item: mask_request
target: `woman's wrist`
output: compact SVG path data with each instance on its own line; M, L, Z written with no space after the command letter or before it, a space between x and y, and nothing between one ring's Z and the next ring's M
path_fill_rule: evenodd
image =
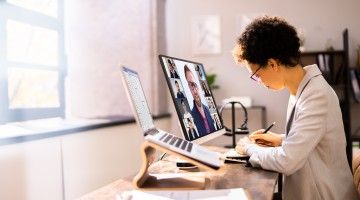
M275 147L280 146L281 146L282 142L282 136L281 135L277 135L276 138L275 142L274 140L274 145Z
M251 156L254 152L255 151L256 151L255 149L259 146L255 144L250 143L252 144L248 144L244 145L244 151L247 155Z

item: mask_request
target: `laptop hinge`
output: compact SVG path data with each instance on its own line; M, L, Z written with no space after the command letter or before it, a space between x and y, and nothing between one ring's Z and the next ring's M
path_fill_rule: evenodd
M144 132L144 136L150 135L154 135L159 132L156 128L151 128L153 129L149 129Z

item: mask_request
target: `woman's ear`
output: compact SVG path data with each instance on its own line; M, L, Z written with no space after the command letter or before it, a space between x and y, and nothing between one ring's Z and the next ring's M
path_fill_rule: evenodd
M268 59L268 66L270 66L274 71L278 72L280 69L279 62L276 60L272 58Z

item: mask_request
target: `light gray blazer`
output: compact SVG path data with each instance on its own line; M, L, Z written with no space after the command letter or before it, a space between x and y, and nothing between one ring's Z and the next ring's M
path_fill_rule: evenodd
M346 152L346 143L344 130L338 98L334 91L322 76L317 76L321 73L316 64L304 67L306 73L299 86L296 96L290 96L287 115L287 120L296 101L296 105L292 124L287 136L283 135L283 141L281 147L261 147L255 144L249 144L245 145L245 151L250 157L250 161L253 166L275 171L279 172L284 174L283 195L283 200L308 200L313 199L336 200L345 200L360 199L354 185L350 168L347 161ZM300 92L309 80L311 80L299 97Z

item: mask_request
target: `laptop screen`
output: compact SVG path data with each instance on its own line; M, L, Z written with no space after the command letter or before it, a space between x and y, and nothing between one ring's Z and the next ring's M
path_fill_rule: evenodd
M144 94L138 74L138 73L128 68L124 67L122 69L124 85L126 86L127 90L128 96L130 99L134 112L137 116L136 117L137 120L144 132L145 133L150 130L155 128L151 114Z
M160 55L159 57L166 77L168 86L170 90L183 132L185 139L190 141L210 135L224 128L222 121L220 117L210 88L207 82L204 68L202 64L171 57Z

